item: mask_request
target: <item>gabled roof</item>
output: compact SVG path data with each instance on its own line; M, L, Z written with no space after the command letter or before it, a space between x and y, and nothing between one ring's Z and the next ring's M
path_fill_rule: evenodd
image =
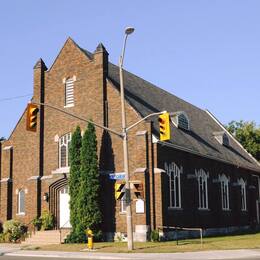
M187 151L190 151L206 157L219 160L241 167L250 169L255 171L260 172L260 165L252 156L248 154L242 146L230 136L230 145L229 147L221 145L214 136L214 132L219 132L224 130L217 120L206 111L199 108L156 86L133 74L127 71L124 71L125 98L141 116L145 116L151 113L167 110L169 112L185 111L189 119L191 130L187 131L177 128L171 123L171 139L168 143ZM119 90L119 70L117 66L109 63L108 72L108 77ZM157 118L153 118L154 122L155 132L159 135Z

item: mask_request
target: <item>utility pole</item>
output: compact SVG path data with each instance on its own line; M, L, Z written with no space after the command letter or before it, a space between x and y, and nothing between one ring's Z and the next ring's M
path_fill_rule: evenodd
M122 118L122 124L123 146L124 163L125 181L125 186L126 208L126 214L127 232L127 236L128 250L133 250L133 232L132 217L131 202L131 198L129 176L128 154L127 130L126 125L125 101L124 94L123 68L123 64L126 44L126 43L128 35L134 32L134 28L130 27L128 27L125 31L125 35L122 53L119 60L120 83L121 100Z

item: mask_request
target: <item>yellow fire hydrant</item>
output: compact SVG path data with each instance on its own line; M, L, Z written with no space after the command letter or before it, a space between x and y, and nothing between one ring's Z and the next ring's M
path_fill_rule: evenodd
M92 230L88 229L89 230L86 230L87 235L88 243L87 245L89 250L92 250L93 248L93 234Z

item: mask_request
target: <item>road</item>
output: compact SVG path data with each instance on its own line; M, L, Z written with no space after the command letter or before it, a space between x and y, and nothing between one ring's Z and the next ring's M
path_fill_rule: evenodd
M63 252L59 251L21 250L19 245L0 245L0 260L45 260L49 259L53 260L64 259L77 260L75 259L110 260L152 260L156 260L160 259L165 260L228 260L260 260L260 249L250 249L228 250L223 250L201 251L197 252L175 253L116 253L92 252Z
M64 259L64 257L56 258L50 257L52 258L41 257L37 257L19 256L0 256L0 260L51 260L59 260ZM260 257L256 258L252 258L248 257L250 258L231 258L233 259L228 258L229 260L260 260ZM157 260L158 258L158 256L153 257L149 258L149 259L153 260ZM67 258L66 256L66 259L71 260L78 260L78 258ZM100 260L100 258L95 258L97 259L91 258L93 260ZM178 260L178 258L172 258L170 259ZM217 258L216 260L221 260L222 258ZM133 259L140 259L138 258L132 258ZM111 259L113 258L109 258L107 259ZM131 258L127 258L127 259L131 259ZM227 258L223 258L224 259L228 259ZM125 259L126 258L121 258L123 259ZM119 259L121 259L120 258L116 258ZM84 258L87 259L89 258ZM167 260L169 259L164 259ZM210 259L213 260L215 259Z

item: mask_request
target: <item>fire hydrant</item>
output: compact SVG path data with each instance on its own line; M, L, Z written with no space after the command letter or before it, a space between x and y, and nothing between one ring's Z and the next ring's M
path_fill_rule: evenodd
M92 250L93 248L93 234L92 230L88 229L89 230L86 230L87 235L88 243L87 245L89 250Z

